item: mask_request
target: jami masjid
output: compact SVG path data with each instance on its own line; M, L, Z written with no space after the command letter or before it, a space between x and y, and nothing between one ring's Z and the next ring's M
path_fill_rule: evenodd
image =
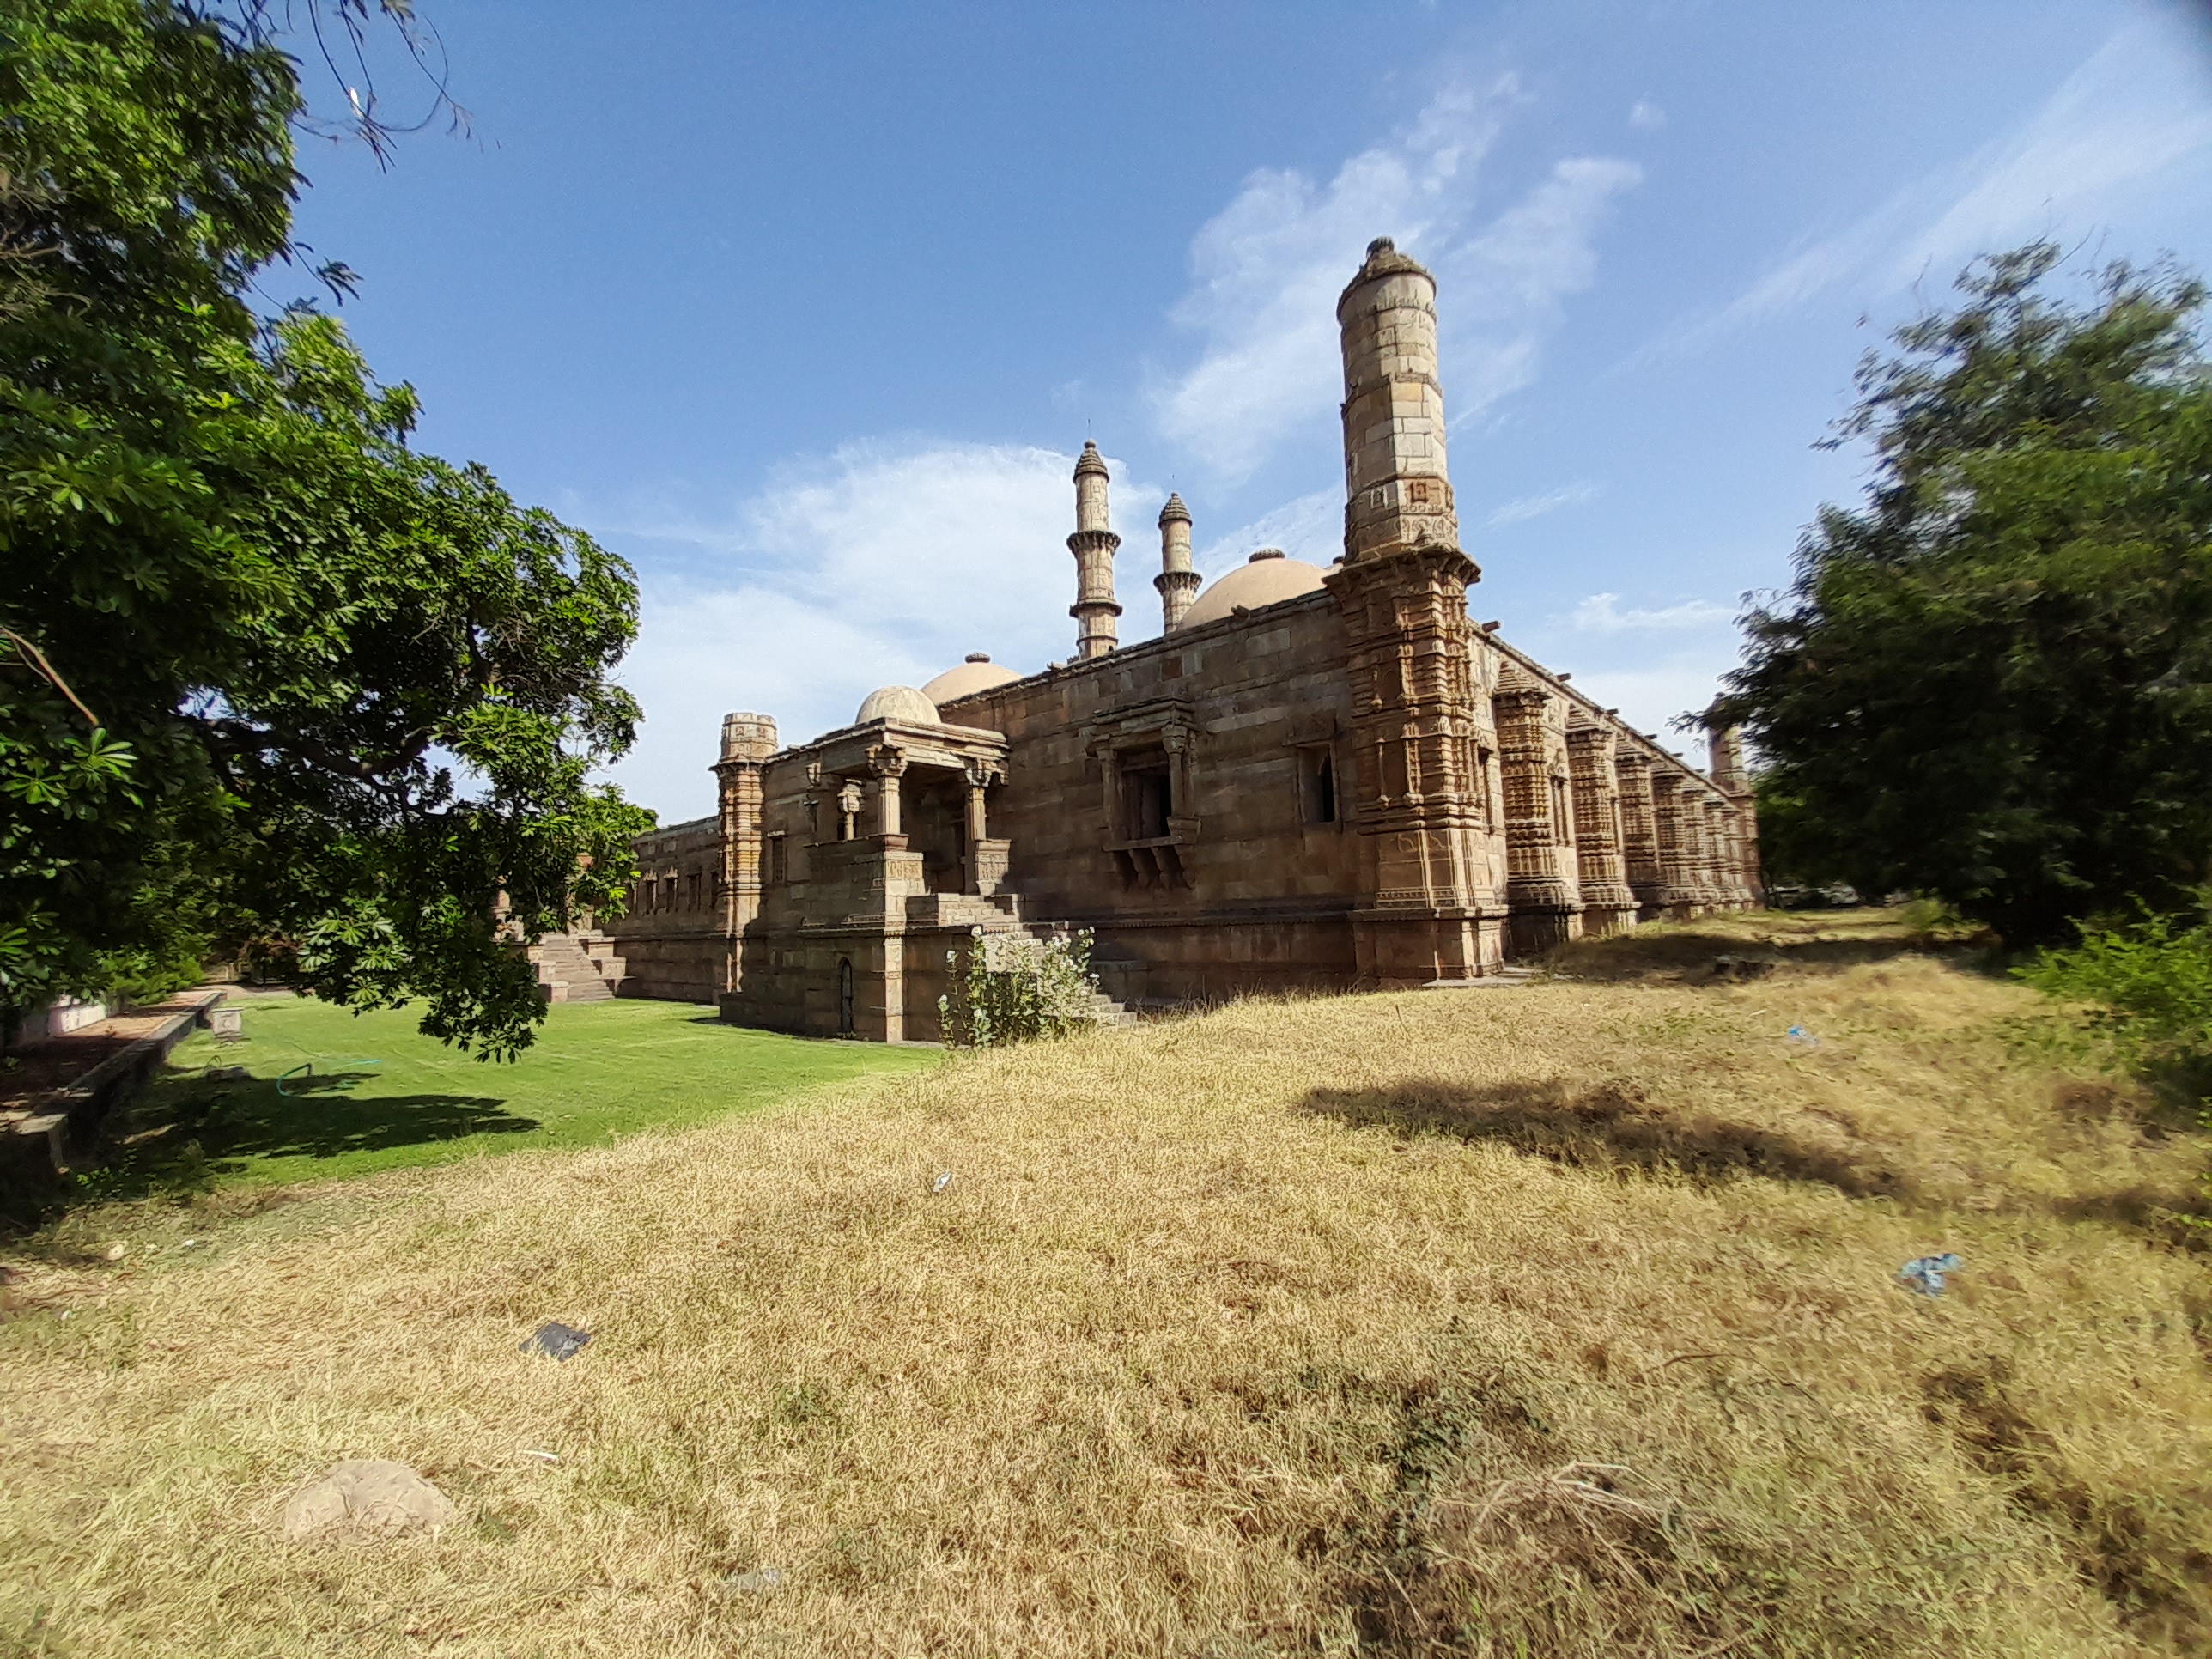
M1246 992L1426 987L1480 981L1566 939L1760 902L1754 811L1735 734L1715 732L1703 775L1468 616L1477 567L1460 548L1437 363L1434 279L1420 264L1378 239L1340 299L1346 501L1342 556L1324 569L1268 550L1206 586L1191 562L1191 516L1175 495L1158 515L1160 636L1121 647L1108 468L1088 442L1074 470L1075 649L1069 659L1024 675L978 653L918 689L890 685L869 694L848 726L785 747L769 716L732 713L720 731L718 814L639 837L643 878L629 914L599 933L549 939L540 965L553 997L627 995L716 1002L725 1020L784 1030L894 1042L936 1039L949 957L985 934L1090 928L1103 992L1139 1007L1210 1001Z

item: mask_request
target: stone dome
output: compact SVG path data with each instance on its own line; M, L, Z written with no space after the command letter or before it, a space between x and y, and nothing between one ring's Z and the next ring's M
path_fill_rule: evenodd
M1010 669L994 664L986 653L970 653L963 663L927 682L921 694L935 704L940 705L1014 681L1021 677Z
M1323 570L1311 564L1286 557L1279 549L1263 549L1252 554L1245 565L1234 569L1205 587L1185 614L1178 632L1226 617L1236 608L1258 609L1317 591L1322 586Z
M880 688L870 693L860 706L854 724L863 725L879 720L892 720L905 724L939 724L939 716L934 702L921 691L909 687L895 685Z

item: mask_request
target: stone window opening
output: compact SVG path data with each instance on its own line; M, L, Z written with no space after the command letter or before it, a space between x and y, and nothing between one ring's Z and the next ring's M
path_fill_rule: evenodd
M838 970L838 1033L842 1037L856 1036L854 971L850 957L840 957Z
M1136 841L1165 839L1172 834L1169 821L1173 813L1171 772L1164 752L1125 758L1121 764L1120 796L1122 811L1120 839Z
M1298 792L1301 821L1309 825L1337 825L1340 820L1337 777L1333 750L1328 745L1308 745L1298 749Z
M767 881L769 885L781 886L788 883L787 836L783 832L774 832L767 837Z
M688 873L687 886L687 907L695 911L702 908L702 877L699 872L694 871Z
M1554 774L1550 780L1553 794L1553 819L1556 839L1562 845L1572 844L1572 823L1568 779Z
M661 908L664 911L672 913L678 908L678 878L672 874L665 877L660 883L661 893Z

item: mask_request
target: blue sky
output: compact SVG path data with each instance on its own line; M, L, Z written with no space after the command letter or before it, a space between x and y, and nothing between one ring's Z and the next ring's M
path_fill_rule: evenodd
M1706 698L1733 659L1741 597L1786 581L1796 535L1822 501L1855 493L1864 457L1812 447L1846 404L1855 361L1980 252L2049 234L2081 253L2212 265L2212 34L2201 8L2167 3L1693 3L830 6L420 0L445 40L471 135L417 134L384 172L356 145L309 146L301 234L364 279L343 313L381 375L422 391L423 447L489 465L519 497L549 506L637 564L645 623L623 675L647 710L639 748L612 775L666 821L709 811L718 717L732 708L772 714L790 742L843 723L871 687L922 681L976 649L1027 672L1073 650L1073 456L1091 435L1113 464L1125 641L1156 635L1157 507L1170 487L1191 505L1200 568L1214 575L1270 543L1325 565L1341 527L1334 300L1371 236L1391 234L1437 272L1452 469L1467 548L1484 570L1469 607L1648 731ZM382 94L399 113L410 88L387 74Z

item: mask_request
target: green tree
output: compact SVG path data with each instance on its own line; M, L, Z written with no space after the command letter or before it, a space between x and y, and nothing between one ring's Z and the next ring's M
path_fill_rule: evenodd
M1806 878L1845 878L1867 891L1913 890L1939 897L2019 946L2069 938L2070 919L2119 913L2133 900L2175 914L2212 872L2212 382L2196 329L2207 297L2202 283L2174 270L2107 266L2072 298L2062 291L2059 251L2042 243L1979 261L1959 280L1964 303L1899 330L1892 356L1869 355L1858 374L1859 402L1832 441L1870 439L1876 464L1864 504L1826 507L1799 544L1795 582L1780 602L1747 613L1747 657L1706 718L1746 726L1763 756L1762 829L1777 867Z
M301 305L270 318L251 304L257 278L303 258L291 237L294 122L303 113L296 66L259 27L179 0L0 0L0 1014L59 991L155 988L193 971L202 951L244 945L316 994L359 1006L426 999L425 1030L495 1056L525 1046L543 1009L516 941L568 923L579 908L617 910L631 867L628 837L650 817L586 776L630 744L637 709L609 676L635 635L636 592L629 566L541 510L519 507L481 467L456 467L411 450L412 390L377 385L336 322Z

